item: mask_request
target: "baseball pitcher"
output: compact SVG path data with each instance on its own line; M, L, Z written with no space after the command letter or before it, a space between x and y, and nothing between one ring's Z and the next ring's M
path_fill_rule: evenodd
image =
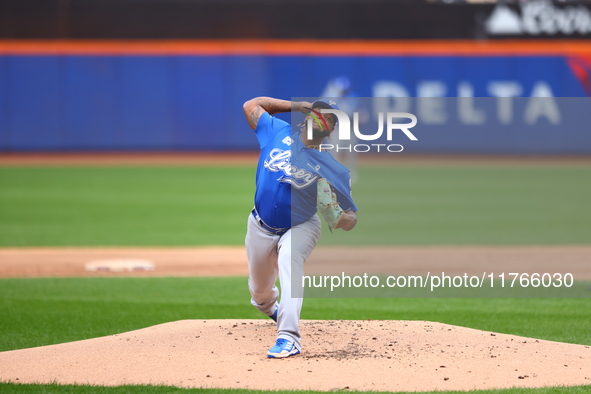
M267 352L268 358L281 358L299 354L301 350L299 323L303 298L291 298L292 272L303 273L304 262L308 259L316 245L321 233L320 214L331 228L349 231L357 224L357 208L351 196L351 181L348 169L332 157L330 153L319 148L322 141L331 134L338 119L333 114L321 114L321 109L339 109L333 101L294 102L266 97L257 97L246 102L243 106L246 119L258 138L260 153L256 175L256 189L253 209L249 216L245 241L249 271L249 288L251 295L251 303L261 312L272 318L277 324L278 335L275 345ZM294 132L290 124L273 116L275 113L298 111L307 115L303 125L312 125L311 139L304 129ZM278 303L279 291L275 284L279 276L282 296Z

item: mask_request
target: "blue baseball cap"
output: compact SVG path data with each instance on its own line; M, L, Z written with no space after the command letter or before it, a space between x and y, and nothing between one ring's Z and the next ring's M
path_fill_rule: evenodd
M338 106L334 101L326 99L321 99L314 101L312 104L312 108L319 108L341 110ZM335 125L338 121L338 118L335 114L334 119L335 117Z

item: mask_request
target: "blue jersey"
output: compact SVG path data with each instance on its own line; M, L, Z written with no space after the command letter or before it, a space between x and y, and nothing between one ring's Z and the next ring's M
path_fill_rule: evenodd
M316 212L317 180L324 177L332 184L340 206L345 210L358 211L351 196L351 183L348 169L331 156L329 152L305 148L299 132L293 132L290 124L274 117L265 112L261 116L255 130L259 143L261 151L258 163L256 178L255 207L260 217L267 225L277 228L289 228L310 219Z

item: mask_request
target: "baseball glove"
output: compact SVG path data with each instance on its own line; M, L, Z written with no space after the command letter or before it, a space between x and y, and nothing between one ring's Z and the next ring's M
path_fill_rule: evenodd
M328 224L330 228L335 228L341 218L344 211L342 209L336 199L336 194L332 191L331 184L324 178L320 178L317 182L317 205L318 211Z

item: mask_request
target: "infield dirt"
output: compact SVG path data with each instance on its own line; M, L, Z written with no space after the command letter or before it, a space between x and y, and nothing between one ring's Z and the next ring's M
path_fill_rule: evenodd
M503 247L485 246L351 247L318 247L306 263L306 274L319 275L343 271L352 274L370 273L375 274L391 274L394 268L397 274L422 274L444 270L447 275L482 274L483 267L494 267L495 272L559 272L570 273L578 280L591 280L591 246L507 246ZM95 247L60 248L55 247L33 248L0 248L0 277L57 277L116 276L246 276L248 272L244 247L213 246L209 247L154 247L150 248L122 247L99 248ZM85 270L86 263L99 261L122 260L146 260L154 263L154 270L146 271L139 270L118 272Z

